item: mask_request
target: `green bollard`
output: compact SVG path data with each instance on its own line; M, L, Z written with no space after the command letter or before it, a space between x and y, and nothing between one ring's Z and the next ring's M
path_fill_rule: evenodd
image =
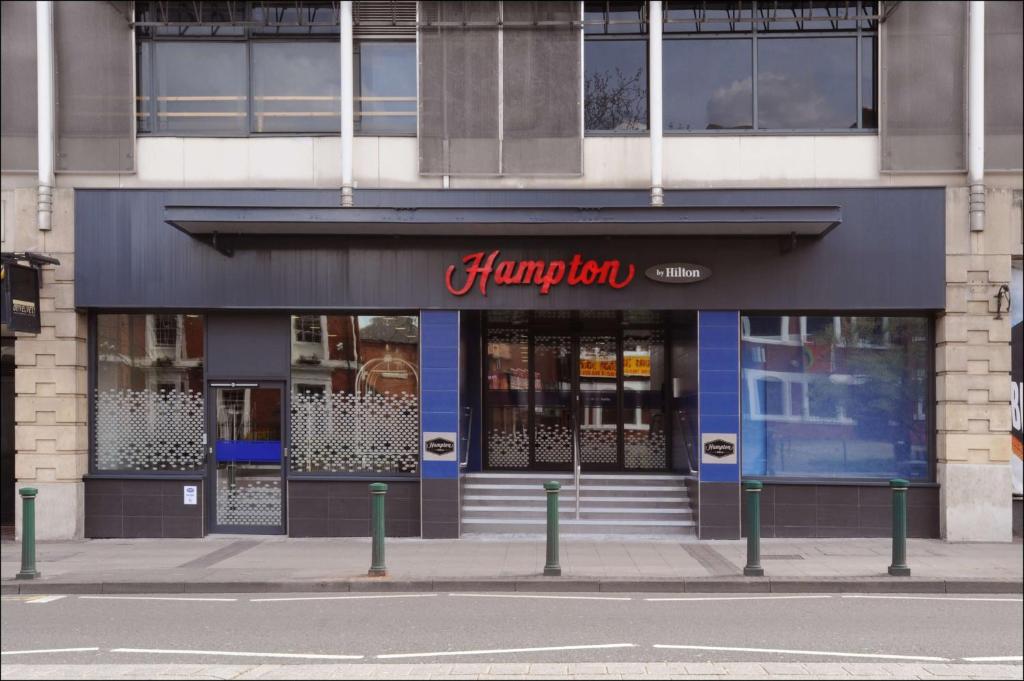
M388 487L386 483L373 483L369 485L372 508L372 560L368 575L372 577L379 577L386 576L387 572L385 562L385 497Z
M909 482L903 479L892 479L889 484L893 494L892 503L893 514L892 519L892 563L888 568L888 574L894 576L911 576L911 571L907 563L906 543L907 535L907 494Z
M742 484L746 493L747 509L747 561L743 571L744 576L764 576L764 570L760 563L760 500L763 484L759 481L747 481Z
M36 579L42 575L36 568L35 531L35 498L39 491L35 488L25 487L19 490L23 503L22 528L22 549L21 570L16 574L16 579Z
M544 576L561 576L561 569L559 563L559 497L560 483L556 481L550 481L543 484L547 499L547 525L546 548L546 562L543 572Z

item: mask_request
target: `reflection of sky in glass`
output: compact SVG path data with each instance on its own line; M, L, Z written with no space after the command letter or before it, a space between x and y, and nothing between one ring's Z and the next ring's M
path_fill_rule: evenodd
M751 40L667 40L664 45L664 126L666 131L749 128L752 124L751 51Z
M219 97L223 99L183 100L158 99L157 106L158 113L240 113L245 111L247 90L245 47L243 43L154 42L155 88L157 97ZM159 130L190 130L242 132L248 127L245 115L196 116L157 116Z
M856 38L818 38L764 39L758 40L758 89L759 127L767 129L843 129L856 127L857 116L856 95Z
M360 116L358 129L363 132L386 133L416 133L416 47L414 41L401 42L364 42L359 45L359 71L358 96L363 98L376 97L409 97L409 101L376 102L360 100L359 106L360 112L409 112L407 116Z
M587 130L647 130L647 40L590 40L585 43L586 123Z
M253 76L255 125L257 132L284 131L335 131L339 129L339 118L333 114L340 113L339 52L337 44L328 42L254 42L252 46L253 58ZM263 112L311 112L325 115L309 116L258 116ZM294 100L271 100L259 99L268 96L294 96ZM304 97L331 96L332 100L300 99Z

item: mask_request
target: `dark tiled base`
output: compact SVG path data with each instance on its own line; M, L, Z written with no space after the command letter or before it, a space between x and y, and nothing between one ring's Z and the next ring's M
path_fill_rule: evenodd
M740 496L739 483L703 482L699 486L699 510L700 530L699 535L701 539L740 539Z
M203 489L202 480L85 479L85 524L84 533L87 538L198 538L204 536ZM183 498L184 485L196 485L198 489L197 505L185 506Z
M324 481L291 479L289 483L288 516L289 537L368 537L371 533L371 501L367 481ZM385 533L393 537L415 537L420 535L420 514L419 481L412 480L408 482L389 482L385 500Z
M789 485L766 482L761 497L761 535L765 538L826 538L891 537L891 491L887 486L871 485ZM939 538L939 523L938 488L933 486L923 487L911 487L908 493L908 536L916 538Z

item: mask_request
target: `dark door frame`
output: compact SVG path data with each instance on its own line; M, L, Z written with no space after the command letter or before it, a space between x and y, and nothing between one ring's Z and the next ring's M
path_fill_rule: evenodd
M556 320L537 320L535 313L529 312L526 323L517 325L489 324L485 312L481 325L484 350L481 354L483 393L482 436L483 470L504 470L573 472L573 460L563 464L544 462L538 463L535 459L535 340L537 336L566 336L570 338L571 372L570 404L572 427L577 438L580 432L582 403L580 387L579 362L580 337L585 336L605 336L616 340L616 354L617 460L615 464L582 464L582 472L623 472L632 473L667 472L672 469L671 410L671 359L670 324L667 319L660 323L625 325L621 311L616 314L614 321L582 320L575 311L569 318ZM487 428L488 409L487 368L488 355L486 348L489 330L492 326L498 328L517 328L527 333L527 407L528 467L522 468L492 467L489 463ZM666 440L666 467L653 469L625 468L624 386L624 338L631 329L640 331L657 329L662 332L663 371L662 384L663 424Z
M265 380L261 379L207 379L206 385L208 398L206 402L207 443L206 488L204 494L206 501L206 525L208 534L213 533L267 535L278 535L287 534L287 487L288 459L287 436L289 401L288 382L280 379ZM216 420L217 402L214 391L224 388L276 388L280 394L280 414L281 454L280 469L281 491L281 522L275 526L231 525L221 525L217 523L216 505L217 501Z

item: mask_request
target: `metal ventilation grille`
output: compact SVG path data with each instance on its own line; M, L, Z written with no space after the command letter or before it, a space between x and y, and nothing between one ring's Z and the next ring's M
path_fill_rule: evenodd
M416 2L404 0L357 0L353 6L354 37L359 38L388 37L416 37Z
M34 171L38 166L37 143L36 24L35 19L35 2L13 1L0 3L0 26L3 30L0 45L2 72L0 90L5 95L0 98L0 168L5 171Z
M1024 67L1024 4L1018 1L990 2L986 3L985 24L985 165L987 170L1020 170L1024 164L1024 145L1022 141L1024 89L1021 76Z
M120 172L134 170L134 120L135 116L132 31L129 19L129 2L90 3L56 2L54 8L57 103L57 171Z
M965 169L965 77L967 6L966 2L902 2L897 5L882 25L882 67L880 93L882 110L881 141L881 167L883 171L902 172L935 171L961 171Z

